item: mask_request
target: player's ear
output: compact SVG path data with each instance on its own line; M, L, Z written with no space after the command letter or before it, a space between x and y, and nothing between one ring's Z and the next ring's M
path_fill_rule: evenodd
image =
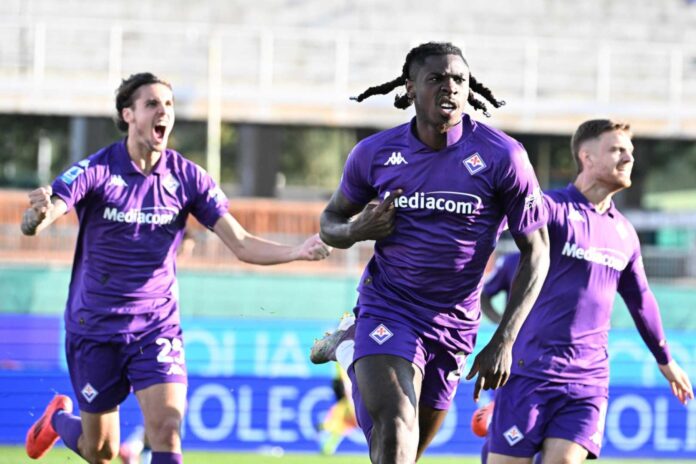
M414 81L410 80L412 79L407 78L405 82L406 94L411 102L415 99L415 86Z
M133 110L129 107L127 107L121 110L121 114L123 121L124 121L129 124L133 122L134 115L133 114Z

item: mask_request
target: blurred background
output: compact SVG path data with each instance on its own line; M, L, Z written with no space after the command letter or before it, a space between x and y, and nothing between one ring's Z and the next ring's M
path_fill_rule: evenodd
M569 149L569 137L581 121L597 116L630 121L635 133L634 187L615 198L640 233L647 272L659 302L674 356L696 379L696 2L685 0L494 0L465 2L398 0L198 0L2 0L0 10L0 398L0 445L22 445L26 429L54 391L71 393L64 359L62 318L76 233L76 218L72 212L37 238L22 237L18 228L28 189L48 183L72 163L121 137L113 124L115 88L128 75L149 70L173 83L178 119L169 145L209 170L230 197L231 212L250 232L293 244L318 231L318 215L338 183L346 156L357 141L377 131L408 121L413 112L394 109L392 96L375 96L358 105L348 97L398 76L409 48L426 41L450 41L462 48L474 75L508 103L489 119L476 112L472 116L506 131L524 143L544 189L564 187L576 174ZM218 239L194 222L189 225L193 244L179 259L181 304L191 387L185 441L187 449L258 452L259 461L288 452L318 453L321 445L317 427L335 400L332 388L333 366L311 366L307 355L313 339L334 326L340 314L353 308L357 279L372 250L369 242L335 253L328 261L261 268L240 264ZM696 407L681 407L672 397L620 300L616 303L610 346L612 385L604 447L605 456L696 459ZM428 454L476 455L482 442L470 433L471 385L462 383L453 411ZM338 453L367 453L363 438L354 430L338 447ZM124 437L140 422L133 401L127 402L123 414ZM478 347L484 346L494 326L483 321ZM503 239L498 253L511 252L515 245Z

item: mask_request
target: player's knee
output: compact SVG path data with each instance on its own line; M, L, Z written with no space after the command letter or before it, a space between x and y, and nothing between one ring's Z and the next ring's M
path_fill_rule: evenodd
M106 442L102 444L86 445L81 449L81 453L88 462L92 464L103 464L111 462L118 454L118 445L110 442Z
M373 426L379 430L378 437L384 447L391 448L395 448L412 447L416 449L419 439L418 434L418 426L416 418L406 419L399 417L391 417L376 421Z
M147 435L153 447L168 449L177 449L180 443L181 418L173 416L169 416L153 422L147 433Z

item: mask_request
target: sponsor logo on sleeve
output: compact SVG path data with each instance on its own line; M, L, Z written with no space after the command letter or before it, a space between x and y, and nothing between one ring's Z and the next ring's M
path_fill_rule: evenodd
M525 209L532 209L540 205L542 197L542 190L538 187L533 190L533 192L525 197Z
M481 156L477 153L474 154L465 159L463 163L472 176L473 175L481 171L487 167Z
M88 158L79 162L75 165L71 167L60 176L60 179L67 185L71 185L84 171L88 167L90 162Z

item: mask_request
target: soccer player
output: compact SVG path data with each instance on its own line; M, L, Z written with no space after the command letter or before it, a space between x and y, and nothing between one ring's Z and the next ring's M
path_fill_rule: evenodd
M493 297L502 292L509 296L510 290L519 261L520 253L514 252L505 255L496 259L495 265L493 269L486 277L481 293L481 311L490 321L496 324L500 323L502 317L493 306L491 301Z
M403 109L415 104L415 119L367 138L356 145L347 159L341 183L321 215L321 237L327 244L344 249L359 241L375 239L374 255L361 278L354 325L346 324L314 345L310 359L317 364L335 359L339 346L354 343L354 351L340 361L351 377L357 419L369 443L371 460L376 463L415 462L431 441L445 417L457 387L466 358L473 348L480 319L479 300L482 273L499 236L500 225L505 215L521 254L519 270L503 320L491 341L475 359L467 378L479 374L473 390L477 399L481 389L496 388L506 381L510 368L512 343L542 284L549 263L544 211L538 183L523 147L507 135L475 120L463 112L467 100L476 110L487 106L474 95L474 91L495 106L501 106L490 91L473 77L460 49L449 43L425 43L409 51L399 78L367 90L356 99L387 93L404 84L406 93L396 97L395 106ZM377 206L367 205L372 199L379 199Z
M684 404L694 396L689 377L671 357L665 338L656 300L648 285L642 261L639 240L634 228L612 203L613 194L631 186L631 173L634 161L631 128L626 124L604 119L583 122L572 137L571 146L578 170L575 180L564 189L545 193L544 200L548 213L551 260L548 276L539 296L514 345L511 379L496 393L496 402L488 434L488 464L527 464L538 450L543 453L543 462L579 463L599 456L604 429L609 378L607 346L611 312L616 292L622 296L644 341L652 353L675 396Z
M27 434L26 449L31 458L37 459L45 454L60 436L69 448L91 463L110 462L119 450L119 406L133 388L144 416L146 433L152 448L152 464L182 463L180 429L185 407L187 378L178 302L175 257L189 213L218 235L229 249L242 261L257 264L273 264L299 260L318 260L327 256L331 250L315 234L298 246L288 246L265 240L248 233L228 212L228 199L205 171L166 146L174 121L174 100L170 84L149 73L131 75L121 83L116 96L117 124L128 136L70 167L49 186L39 188L29 193L30 206L24 214L20 230L26 235L35 235L74 207L79 218L79 230L65 315L66 332L66 354L71 380L80 407L80 418L72 414L72 402L68 396L57 395Z

